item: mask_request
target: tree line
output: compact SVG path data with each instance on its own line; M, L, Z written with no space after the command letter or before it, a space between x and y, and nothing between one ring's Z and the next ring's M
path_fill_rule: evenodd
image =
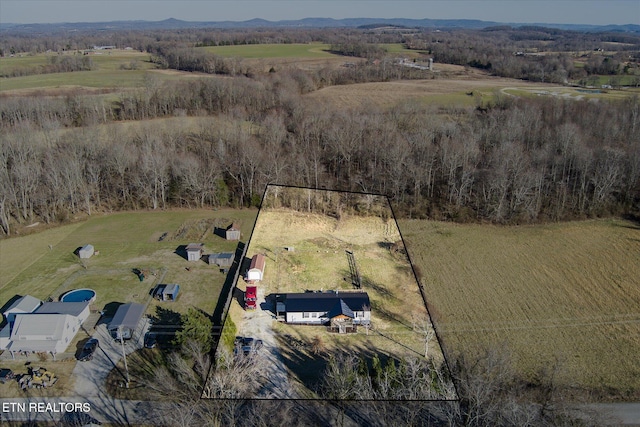
M338 426L352 425L385 426L389 425L471 427L494 426L600 426L605 420L588 407L567 403L554 379L561 366L556 365L538 374L536 384L525 383L513 371L509 353L503 349L487 350L472 358L456 357L448 381L454 380L458 391L437 389L438 373L427 360L381 361L376 354L368 360L351 354L337 353L327 358L317 394L307 394L306 400L254 399L270 381L265 375L271 363L266 350L253 352L246 356L222 351L215 355L215 369L210 369L213 358L196 341L186 342L180 352L156 354L150 352L142 355L143 363L130 369L132 378L139 383L143 383L154 402L154 412L148 417L159 423L178 426L217 426L222 425L255 426L284 425L303 426L311 424ZM439 397L432 401L426 401L435 394ZM144 369L152 365L154 370Z
M640 201L640 102L636 96L619 102L551 99L516 99L497 93L492 103L474 108L436 108L406 101L390 109L367 105L347 111L307 101L303 93L316 87L319 76L297 70L259 78L212 78L160 84L149 80L146 90L122 93L117 101L96 97L35 97L5 98L0 106L1 145L0 156L0 222L4 235L10 235L13 225L39 220L46 222L61 221L79 212L90 214L99 210L258 205L266 184L271 183L389 194L400 215L464 221L487 220L502 223L525 223L638 212ZM160 122L146 122L133 132L119 126L99 126L121 120L140 120L188 115L213 117L210 123L167 127Z
M40 74L59 73L79 71L90 71L94 69L94 64L90 57L77 54L79 55L67 56L52 55L48 57L47 64L36 67L27 67L17 68L2 72L0 78L18 77L30 75Z

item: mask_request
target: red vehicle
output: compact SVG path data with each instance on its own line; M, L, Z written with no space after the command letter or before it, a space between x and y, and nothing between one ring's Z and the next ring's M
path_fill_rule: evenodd
M247 286L245 296L245 309L249 310L250 309L256 309L257 307L257 286Z

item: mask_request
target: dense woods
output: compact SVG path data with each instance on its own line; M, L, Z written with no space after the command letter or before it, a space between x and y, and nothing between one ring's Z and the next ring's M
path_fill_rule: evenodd
M64 98L5 98L0 109L3 130L0 168L0 221L4 234L10 234L12 222L59 221L81 211L88 214L101 210L258 204L266 183L275 183L381 193L389 195L402 215L460 220L487 220L499 222L523 222L556 220L632 212L640 202L640 102L637 97L620 102L519 99L497 96L495 103L479 108L458 108L439 110L410 102L385 110L367 106L346 112L306 102L301 93L314 84L314 77L298 71L263 79L207 79L157 86L151 81L145 91L124 93L114 105L98 98L71 96ZM117 126L99 127L116 120L141 120L180 115L213 115L220 119L199 127L179 126L169 127L153 120L132 133Z
M89 214L104 210L257 205L267 183L381 193L391 197L400 215L467 221L526 223L639 212L640 206L640 102L636 96L623 101L540 99L520 99L500 93L474 107L435 107L408 101L387 109L368 105L350 109L310 102L304 94L332 85L438 76L416 68L396 66L384 54L380 61L371 60L382 53L372 42L401 41L413 48L427 50L439 61L478 66L500 74L532 78L532 72L515 66L513 61L524 61L553 81L575 72L563 53L534 57L513 55L513 47L557 49L560 43L579 49L617 40L615 47L629 57L628 47L637 47L637 35L588 35L550 29L528 28L475 31L385 33L372 30L305 30L246 32L193 30L119 33L108 39L88 35L62 43L63 36L3 38L3 52L12 44L37 51L46 48L68 49L94 43L130 44L149 51L163 67L228 75L161 81L148 72L142 89L122 91L106 96L68 93L63 96L4 96L0 105L0 230L8 236L16 223L63 221L81 211ZM196 44L311 41L321 39L346 54L369 56L370 60L354 63L349 67L328 67L311 70L287 69L269 73L254 73L241 60L217 57L195 48ZM47 68L73 71L93 66L87 57L52 57ZM116 123L188 116L213 118L193 126L149 121L134 129ZM580 72L599 71L614 64L615 58L594 57Z

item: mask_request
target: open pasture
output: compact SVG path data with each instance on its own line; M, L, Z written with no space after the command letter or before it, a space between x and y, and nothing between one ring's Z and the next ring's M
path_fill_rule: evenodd
M151 63L149 54L131 50L106 50L89 55L82 55L82 53L70 52L65 52L62 54L55 53L27 54L19 55L12 57L3 57L0 63L0 75L5 76L18 71L32 72L37 69L52 63L52 61L58 61L66 57L83 58L85 57L90 59L94 69L103 71L110 70L119 70L124 68L151 69L156 68L155 64Z
M467 74L460 66L447 66L440 77L436 72L433 79L364 83L326 87L303 96L306 100L313 103L324 103L339 108L355 108L361 105L374 105L386 107L411 100L430 105L441 106L474 106L494 100L497 93L508 96L536 97L541 96L554 96L570 99L620 99L633 95L634 90L617 91L613 90L596 92L554 85L483 75L472 70ZM442 66L435 64L436 71Z
M213 54L228 58L238 58L251 69L258 72L267 72L272 69L279 70L285 68L295 68L307 70L315 70L327 67L331 68L338 67L348 62L358 62L364 60L360 58L349 58L334 54L329 51L330 45L319 43L311 43L307 44L268 44L246 45L203 47L198 49L204 49Z
M199 48L219 56L226 57L255 58L329 58L337 56L329 52L330 45L319 43L311 43L307 44L254 44L244 45L222 46L207 47Z
M508 351L523 377L534 383L540 370L559 368L556 378L562 386L611 395L622 399L637 400L640 396L640 367L637 356L640 352L640 228L637 223L620 220L598 220L560 224L514 227L503 227L488 225L463 225L421 220L401 220L399 223L413 263L419 269L434 322L448 354L471 354L484 348L503 347Z
M229 242L213 234L211 228L201 228L202 220L218 218L222 222L240 221L244 239L248 236L256 216L256 210L176 210L160 212L132 212L107 215L95 215L85 221L22 237L0 240L0 301L3 305L14 296L29 294L41 299L57 298L66 290L83 287L94 289L97 293L96 306L100 309L112 302L145 302L149 291L157 282L181 284L181 292L176 303L164 303L164 308L183 313L192 306L212 313L225 277L215 266L210 266L203 261L189 262L180 254L179 247L192 242L205 243L205 253L234 250L238 242ZM82 261L73 253L77 248L90 242L100 254ZM148 271L148 276L142 283L133 272L134 268ZM174 233L183 229L179 237ZM165 232L168 237L159 240Z
M96 70L92 71L82 71L63 73L55 73L16 77L0 79L0 93L15 95L30 95L37 89L37 95L44 95L49 94L56 95L83 90L89 92L93 89L107 89L111 92L123 89L139 88L144 87L146 77L150 73L160 81L169 80L177 80L183 78L185 73L172 74L158 72L162 70Z

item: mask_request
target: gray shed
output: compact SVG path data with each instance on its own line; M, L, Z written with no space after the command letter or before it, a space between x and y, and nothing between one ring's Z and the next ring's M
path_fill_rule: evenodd
M169 284L165 286L166 287L162 290L161 297L162 301L175 301L177 298L179 291L180 288L178 284Z
M238 223L234 223L226 229L226 239L229 240L240 240L240 235L241 233L240 228Z
M205 246L201 243L191 243L186 246L187 257L188 261L197 261L201 259L203 251L203 246Z
M132 338L136 330L145 311L145 305L134 303L128 303L120 306L108 326L108 330L114 339L128 339Z
M80 259L87 259L91 257L94 253L95 252L94 248L91 244L87 244L80 249L78 253Z
M217 265L222 268L229 268L232 266L234 258L234 253L214 253L209 255L208 261L210 265Z

